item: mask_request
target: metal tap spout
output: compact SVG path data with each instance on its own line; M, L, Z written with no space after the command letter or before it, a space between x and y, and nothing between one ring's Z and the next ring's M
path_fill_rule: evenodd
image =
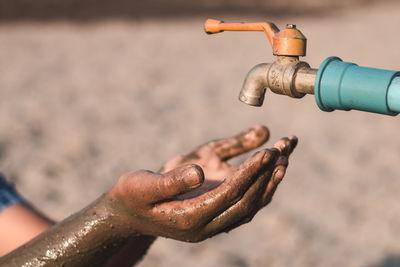
M272 64L267 63L263 63L255 66L250 70L245 79L239 96L239 100L249 105L256 106L262 106L264 99L265 92L268 86L267 74Z

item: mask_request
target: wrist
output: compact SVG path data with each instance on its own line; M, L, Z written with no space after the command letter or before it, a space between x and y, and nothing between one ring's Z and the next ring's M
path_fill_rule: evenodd
M132 211L128 210L128 208L125 203L125 198L120 193L113 190L111 190L102 196L94 203L92 212L98 216L102 216L106 224L109 225L109 228L116 237L127 239L136 236L140 236L143 234L140 230L137 224L133 219L135 216Z

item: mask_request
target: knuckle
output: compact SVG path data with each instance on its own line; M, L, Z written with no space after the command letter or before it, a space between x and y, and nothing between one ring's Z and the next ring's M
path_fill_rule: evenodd
M151 175L155 174L154 173L148 170L140 169L142 170L133 171L126 173L120 176L120 180L121 179L125 181L137 178L138 177L145 177Z
M130 182L140 176L140 177L148 171L143 170L139 170L137 171L132 171L124 174L120 176L118 180L118 184L123 185L124 185Z
M163 179L160 179L161 186L165 188L169 188L175 185L181 177L180 175L167 175L169 176L164 176Z

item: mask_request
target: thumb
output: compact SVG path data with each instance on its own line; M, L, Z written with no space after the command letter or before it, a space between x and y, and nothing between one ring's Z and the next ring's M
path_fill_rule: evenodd
M162 175L162 177L157 180L157 196L155 200L156 202L177 197L179 195L186 193L195 189L202 185L204 181L204 174L202 169L197 165L193 164L189 164L174 169Z

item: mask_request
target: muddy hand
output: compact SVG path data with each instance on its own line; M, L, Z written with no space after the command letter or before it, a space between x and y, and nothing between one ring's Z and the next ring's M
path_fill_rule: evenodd
M198 242L222 231L232 224L232 221L226 221L215 224L215 219L222 214L228 214L233 218L240 218L251 215L253 211L252 204L261 202L268 183L280 154L277 149L266 149L257 153L242 164L228 177L216 187L198 196L186 199L176 199L179 195L194 190L202 185L204 179L204 175L200 167L192 164L176 168L164 174L158 174L147 171L140 171L127 174L121 177L115 187L105 196L113 216L119 219L120 223L128 234L162 236L189 242Z
M272 168L266 170L263 174L263 178L256 182L253 187L246 192L240 201L233 205L207 225L207 230L215 233L216 234L221 232L221 225L228 225L223 231L228 232L237 227L243 224L250 222L256 213L270 202L279 184L285 175L289 157L293 151L297 144L297 137L293 136L287 138L283 138L277 142L271 150L279 151L279 155L277 160ZM253 196L260 193L260 196L255 197Z

